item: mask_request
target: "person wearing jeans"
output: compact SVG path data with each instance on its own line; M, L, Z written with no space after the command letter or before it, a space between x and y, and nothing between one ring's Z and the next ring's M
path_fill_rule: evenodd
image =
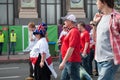
M81 59L80 52L80 33L75 24L76 23L76 19L75 15L71 14L68 15L64 17L61 18L64 20L65 26L69 28L69 32L68 33L65 37L63 41L63 43L61 47L62 57L62 61L60 65L59 64L59 69L62 70L61 79L62 80L80 80L80 72L79 74L80 68Z
M70 75L73 79L74 77L74 80L79 80L80 74L79 76L80 67L80 63L78 62L74 63L68 62L66 62L64 70L62 71L61 80L70 80ZM66 72L67 72L67 73L66 74ZM76 76L76 74L77 74L77 75Z
M82 64L83 68L86 68L84 69L88 72L87 73L91 75L89 71L89 60L90 46L90 37L89 33L86 29L85 27L85 23L83 22L79 22L77 26L79 31L80 31L80 36L81 46L81 50L80 50L82 58Z
M97 7L99 11L99 13L96 13L93 19L93 23L94 25L93 29L94 35L94 40L96 41L95 56L95 60L97 61L98 65L98 74L99 72L98 80L114 80L114 78L115 74L118 69L120 62L120 33L120 13L118 13L118 12L114 10L114 0L97 0L96 5L97 3Z

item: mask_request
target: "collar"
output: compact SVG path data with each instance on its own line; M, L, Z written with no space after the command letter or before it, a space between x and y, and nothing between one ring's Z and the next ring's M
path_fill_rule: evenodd
M112 10L111 16L114 16L119 13L114 9L113 8L113 12Z

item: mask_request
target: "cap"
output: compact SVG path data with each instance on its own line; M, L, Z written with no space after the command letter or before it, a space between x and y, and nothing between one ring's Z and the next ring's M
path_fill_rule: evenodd
M69 20L75 22L77 22L75 15L71 14L67 15L65 17L61 17L61 19L65 20Z

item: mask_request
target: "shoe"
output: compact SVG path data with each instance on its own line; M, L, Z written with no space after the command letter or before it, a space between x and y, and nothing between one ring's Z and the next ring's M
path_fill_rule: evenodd
M34 78L32 77L28 77L24 80L34 80Z

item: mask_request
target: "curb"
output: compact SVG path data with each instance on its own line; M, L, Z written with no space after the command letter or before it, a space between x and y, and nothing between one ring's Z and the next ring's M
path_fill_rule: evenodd
M14 58L10 59L4 59L0 60L0 64L4 64L13 63L28 63L29 61L29 59L28 58L24 59L21 59ZM56 56L52 57L53 62L54 61L57 61L59 58L59 56Z
M8 60L0 60L0 64L13 63L25 63L29 62L29 59L10 59Z

